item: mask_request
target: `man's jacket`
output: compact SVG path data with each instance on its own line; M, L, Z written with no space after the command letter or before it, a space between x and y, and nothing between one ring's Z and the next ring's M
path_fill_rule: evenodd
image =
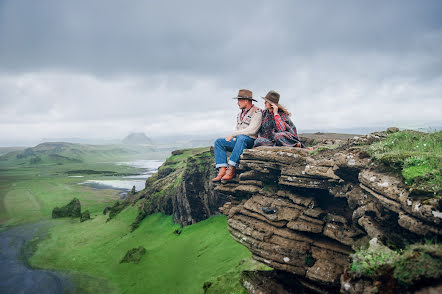
M242 111L238 114L237 119L236 131L233 132L231 136L235 137L239 135L246 135L254 139L256 139L259 130L261 126L262 116L262 110L256 106L252 106L244 116Z

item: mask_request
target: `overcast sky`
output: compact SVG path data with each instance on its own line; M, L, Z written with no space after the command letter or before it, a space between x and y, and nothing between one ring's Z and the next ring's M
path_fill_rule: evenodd
M122 138L130 132L144 132L149 136L185 134L228 134L233 130L238 109L234 97L241 88L251 89L260 106L267 91L273 89L281 93L281 103L292 112L292 118L300 133L304 130L327 130L366 127L442 127L442 1L255 1L124 1L0 0L0 145L25 144L52 137Z

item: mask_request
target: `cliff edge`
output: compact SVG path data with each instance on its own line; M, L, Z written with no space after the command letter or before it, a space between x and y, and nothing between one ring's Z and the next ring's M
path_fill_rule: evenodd
M435 262L435 273L428 277L420 277L419 286L415 283L404 287L395 283L398 279L391 277L388 286L374 275L352 274L350 268L352 255L370 244L381 248L404 249L407 245L425 240L441 240L442 205L439 185L424 185L421 178L417 177L407 184L399 169L392 168L372 149L388 140L401 136L382 132L341 141L337 140L325 140L311 151L297 148L277 147L262 147L244 150L239 168L240 174L236 181L218 185L214 190L231 196L235 200L226 204L221 210L228 216L228 228L233 238L247 247L253 253L253 258L285 274L291 274L305 286L317 292L367 293L375 289L381 293L389 293L441 283L442 276L440 246L435 244L437 252L431 255ZM245 280L250 294L258 290L264 293L274 293L257 284L254 288L250 272ZM431 170L429 177L440 181L440 153L435 170ZM439 132L435 144L441 144ZM277 293L290 293L289 289ZM409 157L401 155L404 162ZM392 134L398 130L389 130Z

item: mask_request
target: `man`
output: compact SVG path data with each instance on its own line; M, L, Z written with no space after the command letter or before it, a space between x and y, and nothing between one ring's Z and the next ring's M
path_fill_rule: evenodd
M225 138L220 138L216 140L214 145L216 168L219 169L218 175L212 179L213 182L222 181L229 181L235 177L235 170L241 155L245 148L252 148L261 124L262 116L262 111L258 107L253 105L253 101L258 102L252 96L252 91L244 89L239 90L238 96L232 99L237 99L237 103L241 111L238 115L236 129L233 133ZM232 152L228 162L226 152L231 150Z

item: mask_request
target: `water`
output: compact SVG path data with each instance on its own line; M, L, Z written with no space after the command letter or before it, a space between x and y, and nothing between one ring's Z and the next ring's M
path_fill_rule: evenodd
M141 169L140 173L135 175L125 176L120 180L88 180L80 184L89 186L96 189L113 189L122 191L127 192L131 190L134 185L137 192L145 188L145 183L146 179L156 173L159 167L163 164L164 160L136 160L134 161L122 162L118 162L117 165L125 165L135 167ZM125 197L125 194L121 195Z
M42 221L40 222L18 226L0 233L0 293L6 294L25 293L44 293L48 294L69 293L74 290L74 286L67 275L55 271L47 270L34 269L29 266L27 261L33 251L25 245L33 238L40 237L46 233L49 227L49 221Z

